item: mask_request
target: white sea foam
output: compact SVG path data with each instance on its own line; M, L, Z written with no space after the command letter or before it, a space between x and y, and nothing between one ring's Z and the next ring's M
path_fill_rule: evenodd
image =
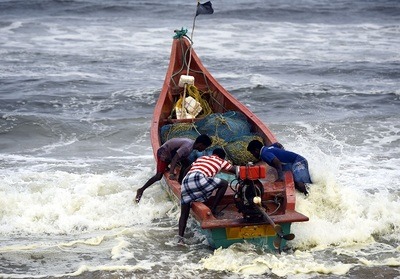
M159 196L160 188L155 186L145 192L149 199L144 199L142 207L138 207L134 204L135 190L140 187L148 177L147 173L153 170L144 168L128 177L122 177L115 173L101 175L91 174L80 174L68 173L60 171L40 173L34 172L25 172L3 173L3 178L0 201L3 206L2 223L2 234L9 234L20 233L24 234L33 233L49 233L58 234L82 232L92 232L98 230L109 230L131 224L138 224L149 223L152 219L163 215L168 209L168 203L156 203L161 198L165 198L165 194Z
M287 22L264 22L256 21L252 24L248 21L241 23L237 21L234 25L223 23L218 24L218 29L205 27L196 33L196 43L202 48L207 49L203 52L219 58L247 58L261 60L279 60L284 59L288 61L304 60L306 58L312 61L335 61L340 62L348 60L364 62L368 61L375 62L389 62L398 61L400 57L394 42L399 42L399 37L394 34L398 31L372 24L353 24L343 25L339 30L337 25L323 24L299 24ZM393 33L392 39L389 43L386 36L382 36L382 32ZM237 40L237 30L249 30L240 34L240 40ZM332 52L328 51L331 47L336 49ZM354 52L355 45L360 51ZM369 39L373 37L373 42ZM372 52L370 47L374 48Z
M243 275L252 275L273 274L282 277L299 274L328 274L343 275L347 273L352 266L351 264L335 263L319 260L314 257L312 253L298 251L293 254L284 254L280 255L271 253L269 254L260 254L255 251L253 247L247 244L233 245L227 249L221 249L215 250L213 254L202 260L203 266L208 269L219 271L225 270Z

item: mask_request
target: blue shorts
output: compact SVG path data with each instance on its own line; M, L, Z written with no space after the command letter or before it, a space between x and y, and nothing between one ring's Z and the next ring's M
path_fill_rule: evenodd
M194 201L198 201L203 202L207 200L209 196L211 196L212 192L220 185L222 179L215 177L208 177L204 174L200 172L192 172L187 174L184 178L182 182L181 189L181 204L188 204Z
M284 170L291 170L293 174L294 182L312 183L310 176L308 167L308 163L306 159L300 156L299 155L293 164L288 164L284 165Z

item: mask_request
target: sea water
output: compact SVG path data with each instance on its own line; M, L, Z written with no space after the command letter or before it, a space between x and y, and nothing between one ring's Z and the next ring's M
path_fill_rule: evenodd
M3 1L0 7L0 278L334 278L400 278L400 252L400 53L400 3L396 1L267 1L263 0L239 1L213 0L214 14L197 16L194 31L192 25L197 1L117 1L85 0L57 1L51 0ZM296 210L311 218L308 222L292 224L292 231L296 236L282 254L271 253L245 243L225 249L211 250L194 221L189 219L186 246L176 245L179 209L158 183L146 190L139 205L133 202L136 192L156 171L150 143L149 129L153 112L168 65L173 29L188 28L198 55L217 80L261 119L287 149L299 153L308 159L313 183L308 197L297 194Z

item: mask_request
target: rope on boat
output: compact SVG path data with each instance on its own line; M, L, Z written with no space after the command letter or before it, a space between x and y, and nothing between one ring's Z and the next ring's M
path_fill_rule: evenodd
M211 114L212 112L212 110L210 106L207 101L202 98L202 96L204 93L203 94L198 90L196 86L192 85L188 85L187 88L187 92L189 96L193 98L198 102L200 103L202 110L198 116L199 117L203 117ZM183 95L176 103L176 107L183 107L183 103L182 105L183 99Z
M180 38L187 37L188 39L190 38L186 35L188 31L188 30L182 27L181 30L174 30L175 34L173 37L175 39L182 39Z

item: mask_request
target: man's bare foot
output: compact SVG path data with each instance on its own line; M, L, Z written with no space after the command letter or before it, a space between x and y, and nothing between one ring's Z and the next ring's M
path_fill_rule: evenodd
M183 236L178 236L178 239L177 244L180 245L185 245L184 238Z
M304 183L299 183L295 185L295 187L298 191L302 192L306 197L308 194L308 192L306 187Z

